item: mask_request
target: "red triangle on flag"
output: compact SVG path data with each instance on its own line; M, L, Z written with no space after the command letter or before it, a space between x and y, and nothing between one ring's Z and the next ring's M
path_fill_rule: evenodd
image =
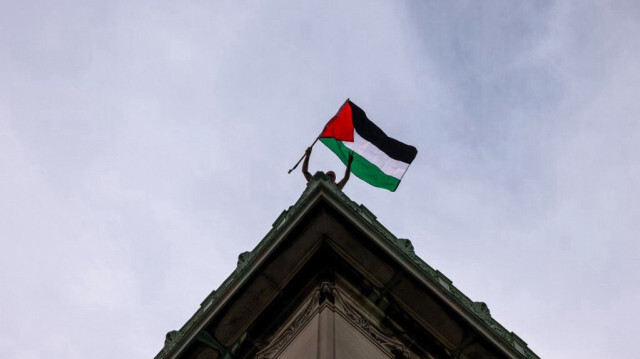
M354 141L354 129L352 117L352 111L348 99L342 106L337 113L327 124L319 137L322 138L335 138L336 140L352 142Z

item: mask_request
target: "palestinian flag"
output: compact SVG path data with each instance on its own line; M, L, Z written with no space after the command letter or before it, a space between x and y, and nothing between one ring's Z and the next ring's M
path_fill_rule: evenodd
M383 131L367 118L365 112L348 99L342 106L334 117L329 121L320 135L319 140L332 150L346 166L348 161L349 153L354 151L354 157L351 167L351 172L364 181L374 186L387 189L391 191L395 191L408 167L417 155L417 149L387 136Z

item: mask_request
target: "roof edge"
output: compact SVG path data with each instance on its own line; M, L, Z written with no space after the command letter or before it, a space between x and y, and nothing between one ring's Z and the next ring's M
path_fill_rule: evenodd
M399 255L407 259L406 263L414 267L416 273L420 274L432 284L438 284L432 288L441 287L435 292L452 300L478 324L484 327L521 356L527 359L540 359L528 346L527 343L513 332L509 331L492 317L486 303L473 301L453 285L452 281L439 271L431 267L416 254L410 240L396 237L379 222L374 214L362 204L358 204L345 195L324 173L319 171L314 174L300 197L295 203L277 217L269 231L253 250L241 253L235 270L223 282L218 289L214 290L206 297L192 317L178 330L167 333L164 347L156 354L155 359L175 358L187 345L196 339L198 334L214 314L213 308L222 305L244 281L261 261L262 257L269 252L268 248L273 247L278 241L274 238L282 238L297 222L311 205L325 193L345 204L353 216L357 216L378 236L387 240Z

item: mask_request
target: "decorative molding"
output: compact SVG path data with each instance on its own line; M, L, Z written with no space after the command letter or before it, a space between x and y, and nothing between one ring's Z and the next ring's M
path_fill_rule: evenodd
M350 300L345 299L346 295L336 288L335 293L335 305L337 312L341 314L353 325L385 351L393 358L409 358L408 353L405 349L403 344L387 335L383 334L380 330L375 327L373 323L362 314L356 307L352 305Z
M246 266L253 256L253 253L250 251L246 251L239 254L237 264L237 269L239 270Z
M396 241L396 245L404 252L411 257L415 256L414 248L410 240L408 239L402 238L398 238Z
M204 330L200 332L196 338L196 340L206 345L210 348L215 350L218 354L224 355L228 353L227 348L226 348L220 343L208 332Z
M486 319L486 318L490 317L490 311L486 303L482 302L474 302L472 305L473 308L475 313L480 316Z
M323 290L322 285L315 289L312 297L308 301L303 311L287 326L286 330L275 339L269 346L257 353L256 359L271 359L278 355L306 325L318 311Z
M176 343L188 339L193 326L197 325L207 313L211 311L210 307L216 305L219 298L223 296L234 283L243 279L251 271L251 266L247 265L255 255L262 252L281 234L286 225L304 206L315 190L320 185L344 204L347 209L354 215L361 218L364 224L392 244L395 249L407 259L409 263L417 267L418 273L434 283L441 283L441 273L433 268L416 255L409 240L399 239L379 222L374 214L365 207L354 202L333 184L328 179L324 173L318 171L308 183L300 198L291 206L280 214L268 232L251 252L241 254L237 268L232 273L222 284L205 299L198 310L182 327L174 340L167 343L154 358L159 359L164 359L175 355L172 350ZM451 281L447 281L447 294L456 301L481 323L505 341L525 357L529 359L540 359L515 333L509 331L493 318L488 310L486 312L453 285Z
M354 306L346 294L329 282L322 282L314 291L313 295L308 301L304 310L298 315L293 320L280 335L276 337L272 344L257 353L256 359L271 359L277 357L298 334L321 309L326 307L330 308L344 318L364 335L377 345L380 349L388 354L390 358L409 359L409 354L402 343L384 334L363 314Z
M175 345L182 336L182 335L181 331L177 330L173 330L166 333L163 350L168 350Z

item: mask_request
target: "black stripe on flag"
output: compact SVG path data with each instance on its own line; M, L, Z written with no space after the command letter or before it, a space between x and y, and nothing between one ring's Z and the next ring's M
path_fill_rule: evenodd
M352 118L355 131L363 138L374 145L393 159L409 164L413 161L417 154L417 149L414 147L401 142L388 136L378 127L371 121L367 117L364 111L352 102L348 100L352 110Z

